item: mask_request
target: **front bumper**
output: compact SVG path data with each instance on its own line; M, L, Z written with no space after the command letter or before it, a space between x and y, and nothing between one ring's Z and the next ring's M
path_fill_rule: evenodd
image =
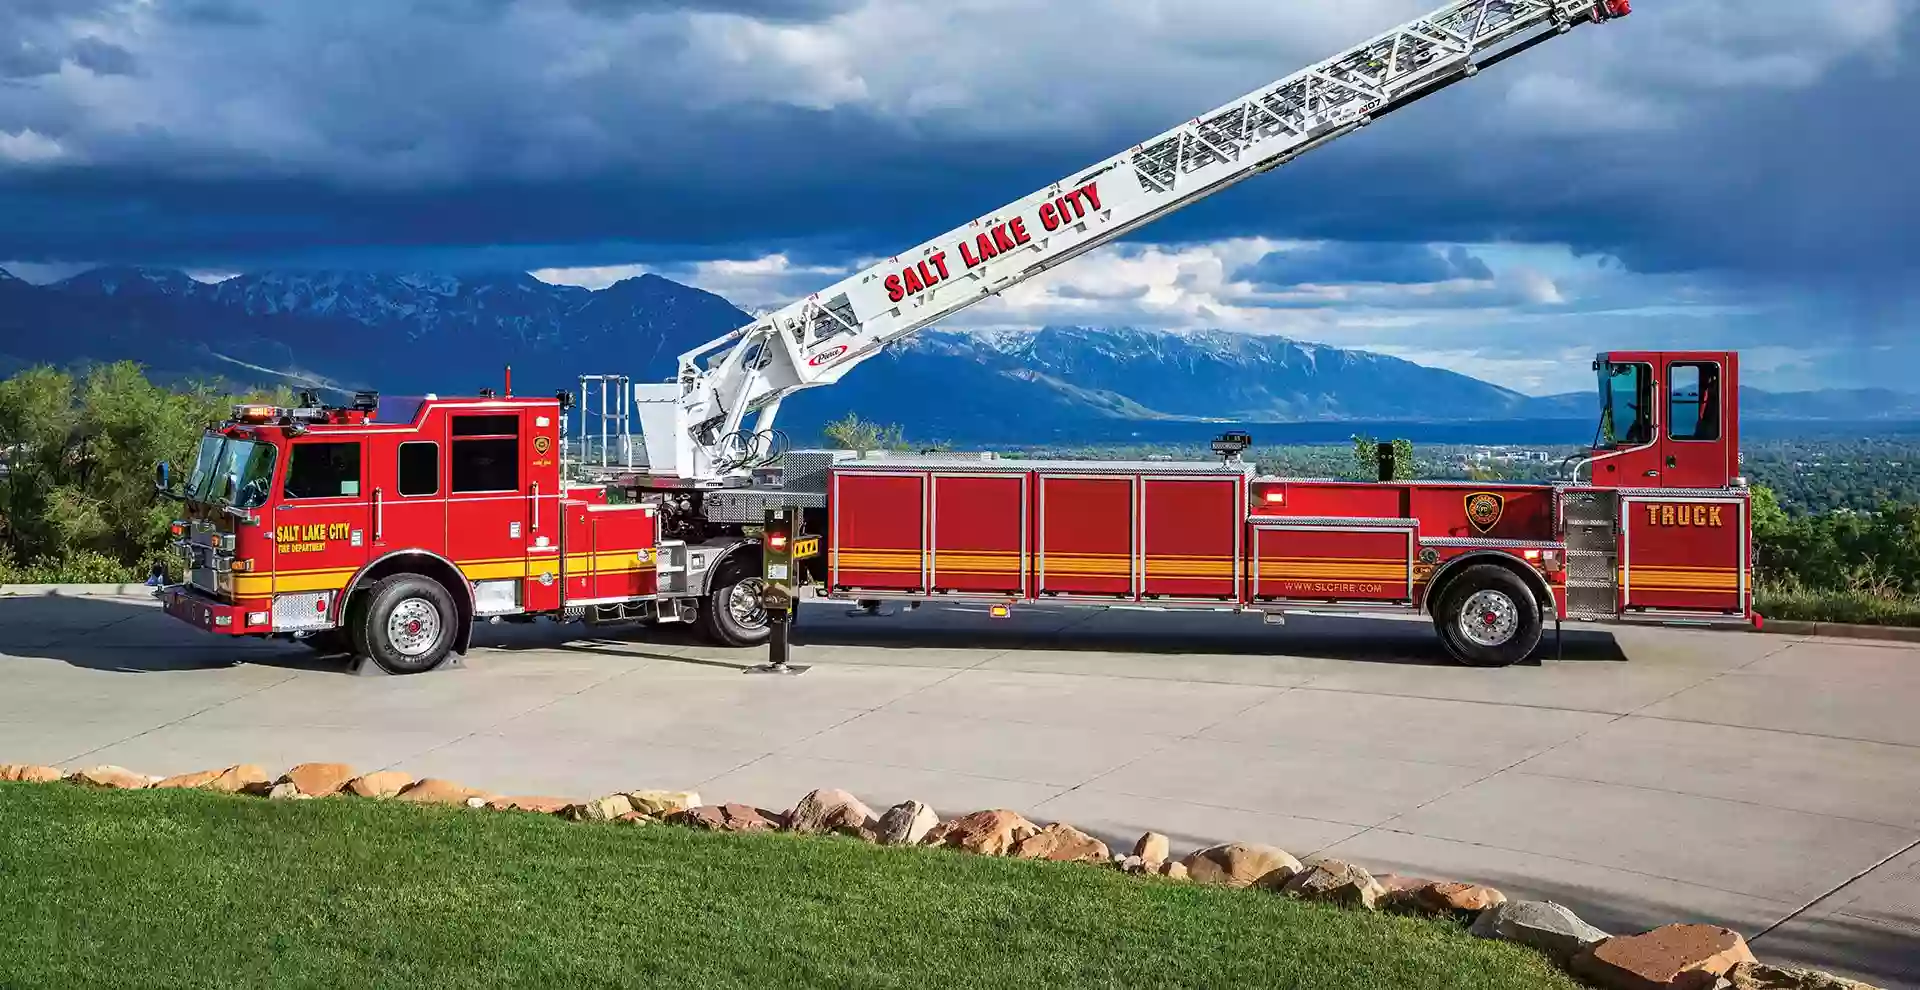
M263 634L271 631L270 621L250 627L247 622L249 610L242 606L224 603L189 585L170 585L160 590L159 596L166 614L208 632L227 635ZM256 617L266 614L265 608L251 610Z

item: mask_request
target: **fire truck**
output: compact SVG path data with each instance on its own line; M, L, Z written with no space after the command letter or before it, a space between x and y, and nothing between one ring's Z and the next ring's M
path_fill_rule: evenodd
M1608 352L1596 358L1599 428L1591 451L1568 461L1556 483L1350 482L1262 477L1242 458L1251 438L1233 433L1216 441L1217 460L1191 463L868 457L845 451L793 451L773 422L787 395L832 383L891 343L1243 179L1273 169L1535 46L1630 13L1627 0L1453 0L1440 9L1208 113L684 354L674 381L652 384L603 375L593 415L590 389L533 398L494 393L403 401L364 393L347 406L237 406L230 421L209 430L186 478L161 465L159 487L186 507L175 529L187 579L160 591L167 613L216 634L293 638L358 656L393 674L426 671L467 650L475 621L689 622L716 642L743 647L769 640L769 580L852 602L984 601L995 614L1035 601L1252 613L1278 620L1293 611L1383 611L1430 615L1449 654L1467 665L1503 666L1528 658L1563 620L1752 623L1750 509L1739 467L1738 356L1727 352Z

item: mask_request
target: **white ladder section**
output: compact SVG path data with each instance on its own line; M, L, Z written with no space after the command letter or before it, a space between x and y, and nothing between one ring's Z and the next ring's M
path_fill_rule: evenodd
M1628 0L1452 0L1440 9L1154 137L682 355L677 382L633 388L652 475L691 485L716 487L743 482L777 445L772 430L781 401L798 390L831 384L882 348L986 298L1253 175L1270 170L1483 69L1583 24L1602 22L1629 13Z

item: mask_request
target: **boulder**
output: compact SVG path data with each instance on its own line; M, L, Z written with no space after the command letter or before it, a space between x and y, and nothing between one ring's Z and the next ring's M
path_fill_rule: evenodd
M636 825L650 824L655 821L653 817L636 810L621 815L614 819L615 822Z
M50 783L61 780L63 775L59 769L47 766L6 764L0 766L0 782Z
M103 765L77 771L65 778L70 782L86 786L104 789L145 789L151 786L155 779L117 766Z
M486 803L489 809L501 811L517 811L544 814L559 814L576 804L571 799L541 796L522 796L520 797L496 797Z
M703 803L699 793L688 791L642 790L627 793L627 797L633 809L643 814L655 817L664 817L676 812L699 806Z
M1037 833L1040 829L1016 812L1003 809L980 811L940 824L929 831L921 842L926 845L950 847L981 855L1006 856L1021 841Z
M1315 862L1285 882L1282 891L1288 895L1311 901L1338 904L1349 908L1373 910L1386 891L1364 868L1335 859L1322 859Z
M635 810L627 794L615 794L569 806L564 813L571 821L612 821Z
M1153 872L1158 868L1150 868L1139 855L1128 855L1123 857L1116 857L1114 861L1115 868L1126 874L1137 875Z
M701 806L674 813L666 819L669 823L711 831L740 832L763 832L780 830L784 823L784 815L742 804L731 803L717 806L709 805Z
M1753 962L1742 962L1735 965L1726 976L1733 990L1878 990L1868 984L1812 970L1775 967Z
M918 801L906 801L889 808L880 818L873 831L873 839L880 844L894 846L919 844L939 823L936 813L927 805Z
M1581 920L1573 911L1557 903L1538 901L1508 901L1481 913L1472 925L1471 934L1483 938L1505 940L1529 946L1548 955L1564 968L1580 952L1608 938L1608 934Z
M1200 849L1188 855L1182 862L1191 880L1198 883L1238 887L1254 886L1279 887L1303 869L1301 863L1285 851L1272 846L1243 843L1228 843Z
M1572 959L1571 972L1607 990L1709 990L1739 963L1756 961L1740 933L1710 925L1672 924L1638 935L1611 938L1586 949Z
M267 797L272 800L312 800L312 795L303 794L299 791L298 787L290 782L284 782L273 785L268 792Z
M1428 884L1415 889L1411 895L1411 903L1420 910L1432 914L1479 913L1503 903L1507 900L1504 893L1494 888L1481 885L1461 882L1441 882Z
M277 783L291 783L303 794L313 797L324 797L336 794L343 790L356 775L352 767L337 763L305 763L293 767L280 777Z
M1141 836L1133 848L1132 855L1139 858L1151 869L1156 869L1171 858L1170 840L1166 835L1155 832L1147 832Z
M368 774L355 778L348 783L346 788L349 793L362 798L379 799L396 797L409 786L414 783L414 779L405 772L388 770Z
M397 800L404 802L447 805L464 807L469 799L477 797L484 798L489 797L484 792L464 786L452 781L438 778L426 778L409 785L397 795Z
M1158 873L1169 880L1184 882L1191 880L1188 868L1182 861L1169 861L1162 866Z
M870 834L876 818L871 808L847 791L836 789L818 789L806 794L789 814L787 828L792 831L805 834L837 834L862 837Z
M156 789L197 789L205 787L221 777L227 771L223 770L204 770L164 778L151 786Z
M1064 823L1052 823L1034 834L1018 841L1010 852L1013 858L1059 862L1101 863L1109 860L1110 853L1105 843Z
M264 795L270 789L272 778L263 768L256 765L244 764L228 768L219 776L205 785L205 789L222 793L242 793L254 795Z

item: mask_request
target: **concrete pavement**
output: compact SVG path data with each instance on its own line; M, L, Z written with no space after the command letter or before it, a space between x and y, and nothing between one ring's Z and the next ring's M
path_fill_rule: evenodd
M709 798L786 808L813 786L844 786L879 806L911 796L950 814L1003 805L1128 843L1149 827L1172 835L1177 850L1228 839L1271 842L1302 856L1321 851L1380 870L1490 882L1517 896L1552 897L1608 930L1631 931L1674 920L1714 921L1747 933L1764 960L1811 964L1899 988L1920 986L1920 648L1789 637L1633 628L1570 631L1565 663L1481 671L1448 665L1422 622L1297 616L1286 630L1231 616L1035 607L998 622L967 606L930 607L889 619L848 619L839 607L807 606L797 660L816 667L799 679L740 676L761 654L712 649L668 630L591 631L546 625L486 627L466 669L411 678L354 677L292 645L219 642L170 621L141 599L0 599L0 761L119 765L165 774L252 761L272 769L317 759L445 777L506 793L581 795L641 787L695 787Z

